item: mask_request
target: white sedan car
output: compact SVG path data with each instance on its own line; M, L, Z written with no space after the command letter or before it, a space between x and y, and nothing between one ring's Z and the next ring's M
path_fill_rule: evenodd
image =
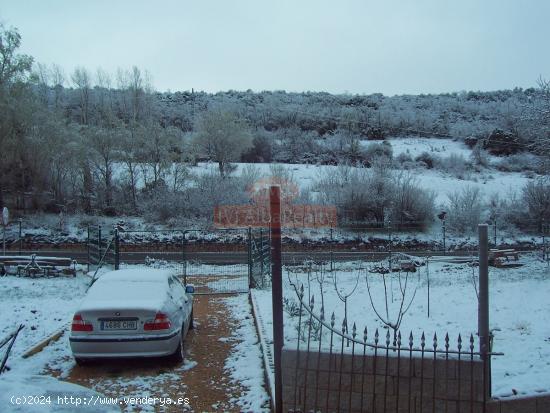
M178 278L168 271L155 269L127 269L104 273L90 288L73 318L70 339L71 349L77 363L81 364L88 359L100 358L149 357L169 356L176 362L182 361L184 356L184 341L188 330L193 327L193 287L183 285Z

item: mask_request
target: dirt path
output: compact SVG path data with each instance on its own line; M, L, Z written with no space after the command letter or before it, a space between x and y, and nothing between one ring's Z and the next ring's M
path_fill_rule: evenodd
M155 406L155 411L180 412L184 411L203 412L240 412L239 407L236 403L243 390L239 383L232 383L228 373L224 368L225 361L231 353L234 342L226 340L232 336L232 330L237 322L231 318L222 296L206 296L195 296L194 307L195 329L190 331L186 340L187 357L182 365L175 367L165 360L155 360L107 361L83 367L75 366L69 374L67 380L95 389L110 397L169 397L175 400L179 398L189 398L189 406ZM142 409L137 406L128 411L141 411Z

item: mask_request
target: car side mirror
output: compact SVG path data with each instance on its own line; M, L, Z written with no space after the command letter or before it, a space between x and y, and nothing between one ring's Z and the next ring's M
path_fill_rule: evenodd
M195 293L194 292L194 286L192 285L187 285L185 289L186 293L191 294Z

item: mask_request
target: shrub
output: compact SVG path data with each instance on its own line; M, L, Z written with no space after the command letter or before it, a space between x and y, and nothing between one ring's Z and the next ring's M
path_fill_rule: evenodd
M478 144L473 147L471 154L471 159L473 164L477 166L484 167L486 167L485 168L489 166L489 159L488 155L486 151L482 149L481 145Z
M469 186L461 190L455 191L448 195L449 201L449 211L447 215L447 220L449 228L456 233L461 235L476 231L478 224L480 223L482 210L482 202L483 200L479 188Z
M503 158L498 161L495 166L499 170L505 172L513 172L536 171L539 169L540 163L539 159L534 155L527 153L517 153Z
M380 143L372 143L368 145L364 152L364 157L367 161L371 163L380 158L386 158L391 160L393 156L393 152L392 147L390 143L386 141Z
M471 166L464 158L463 154L457 154L453 153L447 157L439 158L436 165L439 169L452 175L459 179L468 179Z
M370 140L384 140L385 138L385 134L382 128L369 128L367 131L367 139Z
M435 163L434 160L434 156L427 152L423 152L415 158L415 161L428 169L432 169L433 168Z
M244 162L271 162L272 158L272 147L269 138L263 135L258 135L253 138L252 142L252 146L241 155L241 160Z
M395 159L399 164L403 164L405 163L412 162L413 161L412 157L409 153L405 152L403 152L398 155L397 156Z
M529 219L536 225L536 230L540 232L543 228L544 222L549 222L550 218L550 178L546 176L529 182L525 186L522 190L522 199L526 209Z
M490 153L497 156L504 156L513 154L525 150L524 145L517 135L517 133L505 131L496 128L483 143L483 149L486 149Z
M415 178L408 174L400 174L394 179L395 189L392 199L392 224L398 228L423 228L432 222L435 208L434 201L436 196L433 192L420 187L418 182Z
M343 225L352 226L360 225L383 226L385 219L389 216L393 223L402 227L424 227L432 220L434 207L434 194L421 188L416 180L409 175L393 175L388 163L377 160L370 169L344 166L324 171L316 183L316 189L319 193L322 201L336 206Z

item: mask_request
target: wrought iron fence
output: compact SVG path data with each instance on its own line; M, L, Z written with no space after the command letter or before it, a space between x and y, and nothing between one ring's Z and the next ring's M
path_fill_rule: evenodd
M389 329L381 334L378 329L370 330L366 327L361 331L354 322L350 330L346 318L337 326L334 312L327 319L322 304L319 315L315 314L315 299L313 295L304 301L304 287L291 282L299 301L297 335L295 346L288 343L283 353L283 409L289 412L316 412L432 412L484 412L491 393L491 356L500 354L476 349L479 344L471 333L466 339L459 334L455 342L448 333L442 336L426 337L424 332L417 338L411 333L403 336L399 330L392 335Z

